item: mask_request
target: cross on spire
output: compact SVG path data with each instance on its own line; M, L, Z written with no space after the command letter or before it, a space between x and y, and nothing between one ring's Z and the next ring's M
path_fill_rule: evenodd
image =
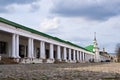
M94 32L94 40L96 40L96 32Z

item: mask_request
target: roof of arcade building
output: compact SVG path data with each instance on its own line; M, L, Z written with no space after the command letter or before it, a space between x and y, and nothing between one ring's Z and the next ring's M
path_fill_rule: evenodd
M28 27L21 25L12 21L5 19L1 17L0 18L0 22L10 25L14 27L22 29L30 32L36 34L49 38L63 43L73 46L79 48L83 49L90 52L93 52L92 48L93 50L93 46L92 45L85 47L85 48L78 45L70 42L68 41L63 40L57 37L54 37L50 35L43 33L34 29L32 29Z

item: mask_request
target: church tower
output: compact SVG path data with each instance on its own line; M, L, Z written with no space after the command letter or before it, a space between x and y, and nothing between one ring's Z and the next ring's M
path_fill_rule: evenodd
M100 61L100 57L99 50L96 38L96 33L95 31L94 36L93 45L94 47L93 51L95 52L95 62L99 62Z

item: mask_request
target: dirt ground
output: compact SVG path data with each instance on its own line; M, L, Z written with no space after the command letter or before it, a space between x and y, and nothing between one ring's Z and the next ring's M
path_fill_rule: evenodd
M6 65L8 64L0 65L0 80L120 80L120 63L61 63L59 64L14 64Z

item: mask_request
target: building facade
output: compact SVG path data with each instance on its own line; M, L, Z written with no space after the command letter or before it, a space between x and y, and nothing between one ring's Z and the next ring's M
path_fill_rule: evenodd
M29 28L11 21L5 19L0 17L0 53L1 59L4 58L10 58L19 63L46 63L63 62L73 63L78 62L89 62L90 59L94 59L98 60L95 53L94 52L82 47L72 43L68 41L65 41L56 37L51 36L33 29Z
M102 51L100 51L100 55L101 61L106 62L104 61L108 62L106 61L112 61L112 55L105 51L105 49L104 47Z

